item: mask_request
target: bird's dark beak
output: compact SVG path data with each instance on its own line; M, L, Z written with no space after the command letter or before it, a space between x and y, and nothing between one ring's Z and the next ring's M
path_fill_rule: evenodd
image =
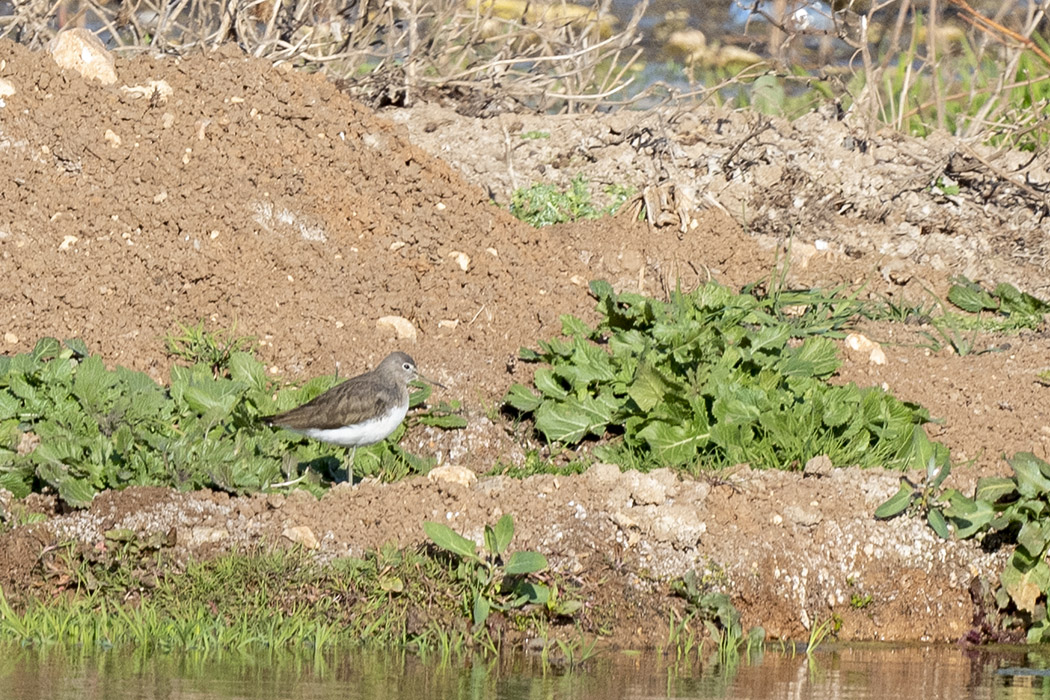
M423 375L417 370L415 379L447 390L447 387L440 383Z

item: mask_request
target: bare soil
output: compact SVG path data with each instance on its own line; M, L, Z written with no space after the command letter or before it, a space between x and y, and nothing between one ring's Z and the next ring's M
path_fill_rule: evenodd
M1046 155L998 153L941 135L921 141L866 129L834 114L815 113L793 123L715 109L565 116L506 114L478 120L439 103L375 113L355 103L325 79L245 58L234 50L189 57L117 58L118 84L109 88L56 68L48 54L2 42L0 72L18 91L0 106L0 152L5 183L0 192L0 330L4 353L26 352L41 336L79 337L109 362L141 369L163 382L171 365L162 338L178 324L199 320L259 338L257 352L274 374L296 381L321 373L356 374L399 347L465 404L471 427L450 434L413 426L406 447L483 475L498 462L519 463L528 446L491 411L512 382L529 380L531 367L514 361L519 348L558 334L560 314L595 317L585 284L594 277L655 295L712 278L734 286L768 277L787 255L790 285L865 285L863 294L900 302L944 295L955 273L1049 297ZM29 499L50 518L0 534L0 586L17 597L46 585L43 552L71 538L88 547L102 546L107 529L176 533L176 551L185 559L255 545L290 546L308 527L323 558L359 554L390 540L408 547L423 541L422 521L440 520L473 537L505 512L516 517L516 547L542 550L588 603L585 623L612 631L612 643L646 647L666 640L670 580L693 568L723 581L748 625L761 624L773 638L804 638L813 624L838 615L841 639L955 640L971 629L977 611L968 589L975 576L996 577L1006 554L937 538L918 520L875 521L870 513L897 488L898 474L841 467L823 475L739 470L707 480L683 480L666 471L645 475L597 465L581 476L483 477L473 486L430 480L337 486L319 501L304 492L236 498L220 493L144 488L101 494L86 512L57 512L48 498ZM999 351L967 356L922 347L922 328L872 323L863 332L883 342L889 361L879 366L847 351L837 381L884 385L900 397L921 403L940 421L930 432L950 447L957 463L953 484L966 488L980 475L1006 472L1002 456L1021 449L1050 457L1050 391L1035 376L1050 365L1046 330L979 340ZM593 183L636 187L653 219L638 221L636 205L616 217L537 230L510 217L504 206L514 188L545 180L564 186L579 171ZM119 89L164 79L173 96L135 99ZM401 339L378 319L394 315L410 320L417 337ZM959 195L937 194L937 181L959 184Z

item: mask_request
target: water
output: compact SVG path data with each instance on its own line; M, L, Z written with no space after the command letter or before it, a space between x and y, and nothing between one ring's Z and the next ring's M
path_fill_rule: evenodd
M88 653L56 649L33 650L9 646L0 649L0 697L9 700L252 699L343 700L395 698L580 698L639 699L660 698L837 699L1050 697L1050 654L1038 648L965 649L957 646L918 646L854 645L819 648L812 657L773 650L736 663L719 664L715 658L676 664L654 653L604 652L575 671L545 669L537 657L516 656L500 660L475 659L441 664L398 653L295 654L288 652L226 652L208 655L152 653L122 650Z

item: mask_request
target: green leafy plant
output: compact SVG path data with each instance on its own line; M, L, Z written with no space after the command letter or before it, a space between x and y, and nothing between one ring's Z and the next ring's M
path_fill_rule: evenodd
M33 491L52 490L70 506L86 506L99 490L146 484L188 489L210 487L241 493L291 485L317 490L323 488L322 475L338 470L339 460L331 456L332 448L285 431L274 431L259 424L259 417L292 407L315 396L335 384L335 377L317 377L301 388L276 386L267 376L262 363L247 352L234 351L222 356L220 365L213 354L193 366L173 366L168 388L158 385L148 375L119 367L109 371L100 356L89 355L82 342L43 338L31 352L0 359L0 485L21 498ZM357 452L355 464L359 472L389 479L426 471L429 463L395 446L405 429L401 425L389 441ZM428 420L445 428L464 424L450 404L446 413L439 408Z
M932 529L941 537L947 539L951 536L944 513L958 495L956 490L941 491L941 487L950 472L950 460L947 448L941 444L932 442L922 431L916 431L913 435L913 454L918 461L926 461L925 479L919 484L914 484L906 477L902 477L899 491L878 507L874 513L877 518L893 518L905 512L924 515Z
M979 480L972 500L960 494L952 498L952 506L945 514L956 524L958 537L970 537L988 532L997 533L1003 540L1017 544L1000 577L1000 589L995 596L1001 608L1011 602L1018 612L1016 621L1026 627L1029 642L1044 642L1050 640L1050 620L1046 617L1047 596L1050 591L1050 565L1046 562L1050 549L1050 464L1031 453L1021 451L1007 461L1015 473L1013 477L990 477Z
M418 415L416 419L421 424L448 430L465 428L468 424L466 418L462 415L463 409L462 402L458 400L442 401L428 408L428 410ZM430 386L420 383L422 388L414 395L413 400L417 401L416 405L422 404L430 394L432 390Z
M831 633L837 633L841 623L833 616L823 622L811 625L809 637L806 647L806 654L809 658Z
M712 282L690 293L675 292L668 303L631 293L616 294L606 281L590 284L602 318L595 329L573 316L562 316L563 337L540 343L539 351L522 349L522 359L549 364L535 373L535 390L516 383L503 399L509 407L534 419L536 429L550 442L574 445L589 437L609 438L594 451L603 459L636 466L722 467L746 462L757 468L801 468L810 458L826 454L834 464L907 468L923 464L915 449L929 415L918 406L900 401L877 387L831 386L827 380L840 365L834 343L827 337L845 321L822 294L779 293L765 298L736 292ZM795 310L793 317L784 313L789 303Z
M235 328L228 331L219 330L213 331L207 329L202 319L194 326L178 324L178 331L169 333L165 336L165 344L169 355L192 365L203 363L212 367L214 373L218 375L226 370L234 353L250 352L256 339L250 336L238 336Z
M740 614L727 594L718 590L712 581L690 569L682 578L672 581L671 586L672 593L686 600L689 617L701 620L711 638L718 640L720 652L724 655L731 650L735 652L745 642L749 645L762 643L765 638L765 630L760 627L752 627L745 638L740 620Z
M1000 282L994 289L988 289L960 275L947 293L948 300L957 307L969 313L991 312L1000 319L1009 320L1012 327L1035 328L1042 323L1044 314L1050 313L1050 303L1020 291L1012 285Z
M1047 562L1050 545L1050 464L1029 452L1019 452L1007 461L1015 474L1011 477L987 477L979 480L972 499L951 488L928 500L927 514L938 512L941 517L928 519L932 528L944 537L949 524L959 538L977 537L985 540L994 535L996 542L1016 545L991 596L1000 611L1003 626L1019 626L1025 628L1029 642L1050 642L1050 621L1047 617L1047 602L1050 591L1050 566ZM909 506L919 501L915 491L902 485L902 489L875 513L885 518L920 509ZM933 490L943 481L943 472L933 478Z
M548 565L545 557L540 553L529 551L518 551L506 556L514 531L513 517L505 514L494 527L486 525L484 531L484 544L480 550L474 542L441 523L430 521L423 523L424 531L433 543L458 558L456 577L467 585L466 600L475 635L483 630L492 610L507 611L530 605L554 605L553 613L560 615L572 615L580 606L578 601L558 601L556 589L529 579L529 575L545 570Z
M987 288L960 275L948 291L947 300L950 307L938 299L936 303L941 309L941 314L928 318L933 331L924 333L929 339L929 346L937 351L947 346L961 356L995 350L995 347L979 348L977 340L980 332L992 333L1015 332L1021 329L1035 329L1043 324L1045 316L1050 310L1050 304L1029 294L1021 292L1012 285L1003 282L992 288Z
M516 190L511 197L510 210L513 216L535 227L540 227L582 219L591 219L613 213L630 197L632 189L624 187L610 186L605 189L614 201L608 207L598 208L593 205L587 183L582 174L578 174L571 181L570 190L566 192L559 191L555 186L548 184L537 184Z

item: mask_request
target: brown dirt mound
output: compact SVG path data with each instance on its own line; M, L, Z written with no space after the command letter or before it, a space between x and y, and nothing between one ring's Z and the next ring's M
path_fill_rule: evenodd
M810 218L775 214L798 208L789 188L813 188L816 176L787 178L766 167L781 148L793 162L819 151L824 124L778 125L752 145L748 119L711 116L647 125L657 115L469 120L433 106L376 116L321 79L226 52L204 56L118 59L119 87L163 79L174 89L171 98L136 99L57 69L47 55L1 42L2 75L19 90L0 109L0 138L10 185L0 190L0 326L6 352L26 351L42 336L80 337L109 361L167 377L162 337L178 323L197 321L259 337L258 352L274 373L299 378L335 371L353 375L398 347L467 404L471 428L450 435L414 428L414 446L483 473L497 460L520 461L523 447L485 415L513 382L528 378L530 369L509 361L521 346L558 334L560 314L593 315L585 283L598 277L654 294L712 277L734 285L766 277L791 234ZM443 519L469 535L508 512L519 524L518 548L537 547L575 577L593 606L622 611L613 623L622 644L655 644L666 633L667 579L694 568L722 574L746 618L779 636L804 636L806 627L837 613L844 638L945 639L961 636L973 617L966 586L973 574L993 575L998 561L969 544L937 542L921 522L873 522L871 510L895 489L895 475L843 471L824 478L744 472L719 485L615 473L597 467L585 476L484 481L472 489L425 481L335 489L319 503L304 494L233 499L223 494L183 494L153 489L101 495L90 510L7 532L0 541L4 589L40 584L42 551L69 536L94 547L111 527L127 527L143 533L177 530L179 550L192 557L261 540L280 544L289 525L305 525L317 533L324 557L359 552L387 541L418 543L424 519ZM887 344L888 364L878 368L849 355L839 379L884 384L945 420L941 437L961 458L976 457L978 468L959 478L1004 469L998 454L1021 448L1048 454L1050 396L1034 375L1044 367L1049 343L1044 334L1013 337L1010 351L967 357ZM991 274L1000 268L1031 290L1047 289L1042 271L1019 258L950 257L940 218L934 232L904 255L879 245L894 216L875 217L873 201L852 206L884 227L858 232L856 220L829 214L817 236L833 243L827 251L793 242L791 281L801 284L870 283L868 293L895 297L926 286L941 292L956 260ZM511 187L569 176L585 162L605 162L608 182L651 184L650 204L664 195L671 225L649 225L626 215L538 231L496 207ZM703 169L702 148L731 149L739 141L740 182L695 181L689 190L674 162ZM731 195L765 217L751 237L718 198ZM376 320L392 314L411 320L418 338L401 340ZM854 178L839 178L824 184L847 190L851 201L866 196ZM973 243L977 252L1005 250L1000 232ZM551 139L519 148L521 131L548 130ZM909 202L902 219L910 222L921 203ZM587 129L602 147L580 139Z

